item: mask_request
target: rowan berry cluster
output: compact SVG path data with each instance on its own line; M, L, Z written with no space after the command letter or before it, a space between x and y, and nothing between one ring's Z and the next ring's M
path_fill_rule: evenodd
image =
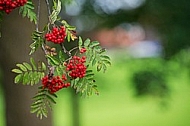
M64 42L66 35L66 31L64 26L62 26L58 27L54 26L51 31L51 32L46 34L45 37L47 41L50 41L56 44L59 44Z
M67 79L65 75L64 76L63 74L61 79L59 76L54 76L52 77L46 76L42 78L42 83L44 87L44 88L48 88L51 93L54 93L63 88L66 88L70 86L70 83L65 81L67 80Z
M12 13L12 10L18 7L23 6L25 6L23 5L27 3L27 0L0 0L0 10L6 12L8 15L11 11Z
M68 63L65 63L66 69L68 72L69 70L69 76L73 78L73 79L78 78L76 77L82 78L84 77L86 73L86 69L87 69L85 65L86 59L86 57L84 56L80 57L76 56L73 56Z

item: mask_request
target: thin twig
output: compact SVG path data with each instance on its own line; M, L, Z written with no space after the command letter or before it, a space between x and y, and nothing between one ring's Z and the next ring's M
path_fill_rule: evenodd
M48 66L49 74L48 72L48 77L52 78L51 77L53 76L55 69L55 67L51 65L47 58L47 56L46 58ZM44 48L44 44L42 44L42 49L46 56L47 55L48 55L48 53L45 47Z
M70 53L75 50L79 48L80 47L76 47L72 48L69 52Z
M71 53L68 51L67 50L63 44L61 43L60 45L65 54L66 54L70 57L71 57Z
M39 31L39 27L40 15L40 10L41 4L41 0L39 0L38 3L37 14L37 18L36 31ZM44 52L46 56L47 54L47 52L44 46L44 44L42 44L42 49Z
M36 27L36 31L39 31L39 26L40 14L41 1L41 0L38 1L37 16L37 20Z
M51 14L50 5L49 3L49 0L46 0L47 8L48 12L48 16L52 15Z
M38 1L37 15L36 31L39 31L39 27L40 17L41 1L41 0ZM52 77L55 69L55 67L50 65L50 64L47 58L46 58L48 66L49 72L48 76L51 77ZM43 43L42 42L41 48L42 46L42 49L46 56L48 53ZM49 7L49 1L47 0L46 1L48 9ZM50 13L50 9L49 8L48 10L49 14Z

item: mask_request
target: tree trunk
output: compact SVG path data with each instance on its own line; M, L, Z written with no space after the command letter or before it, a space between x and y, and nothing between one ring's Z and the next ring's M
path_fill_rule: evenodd
M0 39L0 48L1 46L0 55L1 62L0 64L2 68L3 72L3 86L5 95L5 99L6 103L5 102L6 121L6 125L9 126L52 126L51 115L49 112L47 120L45 117L43 120L38 119L35 114L31 114L30 111L30 106L32 102L31 98L35 95L35 92L37 92L37 86L40 86L39 85L31 87L32 86L24 86L21 84L17 84L19 85L14 84L14 80L15 74L11 72L11 69L16 68L15 64L17 63L21 63L24 61L28 62L29 61L29 57L28 55L30 50L29 47L32 41L31 40L31 34L35 27L30 23L29 19L25 18L22 18L22 16L18 14L18 10L15 10L8 15L4 14L3 21L1 27L1 32L2 36ZM40 15L47 19L46 8L42 6L42 11L43 15ZM40 55L39 54L43 54L43 52L39 53L38 51L37 57L34 59L42 59ZM43 25L44 20L41 22Z

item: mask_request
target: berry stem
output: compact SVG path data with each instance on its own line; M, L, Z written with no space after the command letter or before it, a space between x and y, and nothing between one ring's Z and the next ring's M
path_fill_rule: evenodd
M39 29L39 24L40 14L41 0L39 0L38 3L37 13L37 17L36 30L38 33ZM49 71L49 75L48 73L49 77L53 76L54 70L55 68L52 66L50 64L47 59L48 58L46 58L48 66ZM44 51L45 55L48 55L48 53L44 46L43 42L41 46L43 51ZM48 2L47 6L49 5L49 1L47 0L46 1L47 4ZM48 7L48 8L49 8L50 7Z
M49 4L49 0L46 0L47 7L48 13L48 15L51 15L50 5Z
M49 73L48 74L49 77L52 77L54 73L55 67L51 65L50 64L48 61L48 59L46 58L48 66ZM44 46L44 44L42 44L42 50L44 51L45 55L48 55L48 53Z
M69 52L70 53L75 50L79 48L80 47L76 47L72 48Z
M67 50L63 44L61 43L60 45L65 54L67 54L70 58L72 56L70 51L67 51Z

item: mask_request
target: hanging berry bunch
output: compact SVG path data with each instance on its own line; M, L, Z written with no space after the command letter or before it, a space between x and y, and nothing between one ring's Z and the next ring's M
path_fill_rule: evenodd
M43 77L42 80L43 88L48 88L48 90L52 93L54 93L63 88L66 88L70 86L70 83L65 81L67 81L67 79L65 75L64 76L63 74L61 79L60 76L51 76L53 77L46 75L48 76Z
M66 69L66 70L69 74L70 77L74 79L78 78L76 77L83 78L85 76L86 72L86 67L84 63L86 62L86 56L81 57L81 58L77 56L73 56L69 61L68 65L67 63L65 63Z
M48 111L48 107L51 107L51 103L56 103L55 100L56 96L56 92L69 87L73 88L76 92L83 96L89 96L93 94L93 93L98 94L97 86L95 83L94 72L92 68L95 67L97 71L101 71L105 72L107 70L107 66L111 65L110 58L105 53L105 49L101 47L99 41L92 41L89 39L84 40L76 34L76 27L70 25L64 20L59 17L58 16L61 10L61 0L53 0L53 11L48 10L49 14L49 21L42 31L39 31L38 27L38 23L36 17L39 17L39 15L36 16L32 9L33 3L28 0L27 4L21 8L20 13L25 16L28 15L27 17L36 24L36 29L31 36L33 41L30 46L31 50L29 55L34 54L38 49L42 49L45 55L46 62L40 62L36 63L32 56L30 59L30 63L24 62L25 63L16 64L17 68L16 68L11 71L17 74L15 78L15 83L22 83L25 85L32 85L39 84L39 89L33 99L34 101L31 106L31 113L36 113L38 117L42 118L43 116L47 117ZM77 42L79 45L69 50L64 46L65 42ZM38 13L39 11L39 5L38 7ZM60 48L56 47L60 46Z
M8 14L11 12L13 12L11 11L18 7L23 6L27 3L27 0L0 0L0 10L6 12Z
M63 26L57 27L55 26L51 29L53 30L49 32L51 33L47 33L45 36L46 40L52 42L56 44L60 44L64 42L66 35L65 27Z

